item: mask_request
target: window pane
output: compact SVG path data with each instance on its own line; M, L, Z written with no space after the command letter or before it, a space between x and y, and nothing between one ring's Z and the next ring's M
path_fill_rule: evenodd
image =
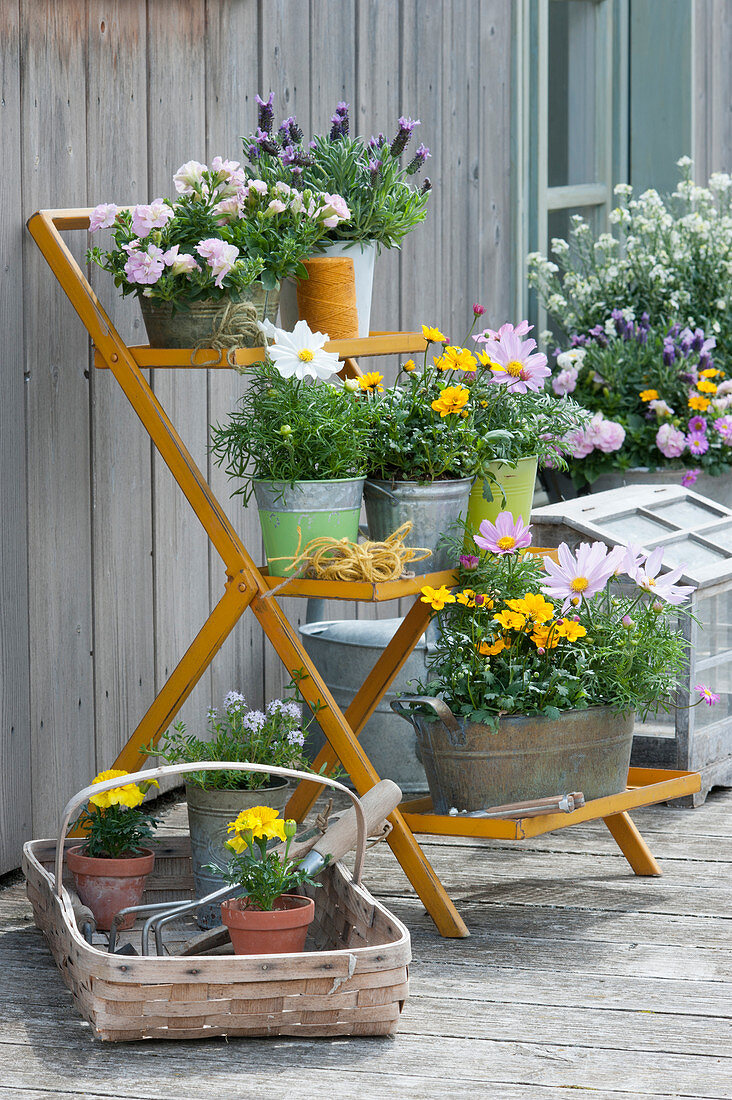
M589 224L592 232L595 237L605 229L605 215L602 207L592 206L594 207L579 207L549 211L547 215L547 233L549 245L553 237L558 237L568 241L571 225L571 217L576 214L581 215Z
M591 0L550 0L548 32L548 187L596 182L596 142L601 135L596 135L596 4Z

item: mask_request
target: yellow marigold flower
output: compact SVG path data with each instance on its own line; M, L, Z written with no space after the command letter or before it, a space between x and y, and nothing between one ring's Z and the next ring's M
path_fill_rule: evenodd
M496 368L497 366L490 358L487 352L483 351L477 353L477 357L479 361L483 366L488 367L492 369Z
M235 820L228 825L228 832L236 834L248 834L250 831L254 839L264 838L285 840L285 830L284 821L280 819L278 811L270 807L264 806L257 806L241 812Z
M724 372L718 369L714 368L707 368L707 369L700 371L701 377L708 378L712 378L720 376L724 377Z
M455 346L447 346L445 349L443 359L447 361L447 366L441 369L452 369L472 372L476 370L477 366L477 361L474 355L467 349Z
M384 376L378 372L374 371L365 374L357 379L359 387L363 391L372 393L383 392L384 388L383 383Z
M423 324L422 327L422 333L424 338L431 343L446 343L446 337L437 328L428 326Z
M655 389L649 389L640 391L639 396L643 402L648 402L659 399L659 392Z
M556 647L559 640L556 633L556 629L552 630L552 626L541 625L536 627L531 635L531 639L538 648L549 649Z
M129 784L90 796L89 802L101 809L106 809L113 805L124 805L132 808L138 806L143 800L145 792L150 785L158 786L156 779L146 782L143 789L136 784ZM109 769L98 774L93 780L93 784L100 783L110 779L119 778L131 774L125 770Z
M416 369L416 365L414 360L410 359L402 365L402 370L409 373Z
M456 601L461 604L469 608L476 608L475 598L476 594L474 590L468 589L464 589L456 594Z
M495 614L491 617L505 630L515 630L519 631L524 629L527 620L525 615L512 611L503 611Z
M439 397L431 403L431 408L440 413L441 418L461 411L468 401L470 396L470 391L466 388L462 386L448 386L442 390Z
M477 648L478 653L485 656L490 656L497 655L505 649L510 647L510 643L503 638L499 637L493 644L484 641L480 643Z
M555 632L557 636L564 638L571 643L587 635L587 631L585 627L578 623L565 619L561 624L555 627Z
M443 585L437 590L428 584L421 589L421 601L431 605L433 609L438 611L442 610L447 603L452 603L456 602L456 597L452 594L447 586Z
M702 377L697 384L697 390L702 393L716 394L718 386L708 378Z
M688 406L693 410L701 412L706 411L710 405L710 400L700 395L692 395L688 401Z
M538 594L526 593L522 599L505 601L511 610L523 614L533 623L542 623L552 619L555 611L554 605L545 599L544 595Z

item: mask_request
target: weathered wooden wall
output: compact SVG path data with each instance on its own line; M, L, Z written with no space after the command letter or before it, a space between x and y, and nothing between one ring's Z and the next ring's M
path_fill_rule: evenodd
M239 159L239 137L255 125L254 94L273 90L281 113L296 113L305 127L325 128L338 99L350 101L354 128L366 134L392 130L400 113L421 118L420 137L434 152L428 170L435 186L428 221L408 239L403 252L379 260L372 327L415 326L425 319L462 334L473 301L481 300L499 323L508 316L512 264L509 198L511 0L42 0L1 0L0 9L2 64L0 211L3 275L0 314L3 330L0 477L0 872L18 865L21 840L53 831L64 800L113 759L221 592L224 571L109 374L92 370L87 336L23 226L36 208L142 201L171 192L171 175L182 161L222 154ZM227 499L226 480L207 458L207 425L229 411L242 384L237 376L156 372L154 389L223 499ZM282 670L247 615L183 711L192 729L229 688L239 688L254 705L280 691ZM137 306L119 299L106 275L95 273L94 284L124 335L143 340ZM258 520L235 501L228 508L249 547L259 547ZM79 258L88 242L72 233L68 241Z

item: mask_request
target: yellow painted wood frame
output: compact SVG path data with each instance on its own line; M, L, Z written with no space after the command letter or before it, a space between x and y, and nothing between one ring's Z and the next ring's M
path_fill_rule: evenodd
M148 368L210 369L231 367L224 355L212 364L215 353L204 351L191 363L192 351L127 347L117 332L61 236L61 230L88 230L90 209L42 210L28 219L29 230L92 339L95 350L95 367L110 369L224 563L226 578L223 594L112 766L135 772L147 759L141 746L158 742L246 609L252 610L290 675L297 677L303 697L317 716L327 742L315 763L331 765L340 759L361 796L380 779L358 740L359 734L428 625L431 611L418 597L421 585L455 582L450 571L376 586L358 582L323 582L295 579L283 586L255 564L141 371ZM628 816L627 809L700 790L700 777L695 773L642 773L632 769L628 792L592 803L575 813L516 822L444 817L432 814L429 799L405 804L391 816L390 846L443 937L469 936L466 926L415 838L414 832L519 839L600 816L637 874L659 874L657 864ZM272 592L284 595L378 601L414 596L414 604L344 714L339 708ZM347 374L360 374L355 356L424 351L426 341L417 333L375 333L368 338L329 342L325 348L338 352ZM320 792L320 783L302 783L290 799L287 812L300 821ZM261 349L236 349L237 366L261 360Z

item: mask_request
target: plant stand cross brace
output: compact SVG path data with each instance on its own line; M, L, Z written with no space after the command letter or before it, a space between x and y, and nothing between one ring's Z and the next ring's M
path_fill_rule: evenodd
M112 766L135 772L147 759L142 746L160 739L246 609L251 610L320 723L327 742L314 765L342 763L361 796L380 779L357 737L427 627L431 611L418 597L422 584L455 583L451 571L385 584L291 580L282 591L289 596L381 601L413 596L414 604L344 714L339 708L271 591L282 582L256 566L141 371L148 368L229 369L225 352L212 365L210 351L200 352L201 366L191 363L191 351L127 346L116 331L61 236L61 230L88 230L90 209L38 211L27 223L30 232L87 330L95 347L95 366L110 369L225 565L226 583L220 599ZM429 798L405 804L392 815L388 843L443 937L467 937L468 930L416 839L415 832L519 839L601 816L636 874L657 875L660 870L626 810L700 790L698 774L631 769L628 791L595 801L572 813L517 821L456 818L434 815ZM359 373L355 356L424 351L425 340L417 333L380 333L364 338L332 342L325 347L338 353L350 375ZM323 788L316 782L302 783L290 798L287 814L301 821ZM262 349L236 349L237 366L261 360Z

